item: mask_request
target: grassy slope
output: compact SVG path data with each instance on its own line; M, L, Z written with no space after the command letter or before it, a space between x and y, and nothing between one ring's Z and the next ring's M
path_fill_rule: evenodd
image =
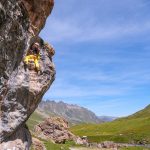
M82 135L87 135L90 141L95 142L99 142L109 140L117 142L124 142L141 141L144 139L150 142L150 106L148 106L148 107L141 111L135 114L125 118L119 119L115 121L109 123L97 124L83 124L75 126L71 128L71 131L77 135L84 136ZM33 131L33 127L45 119L45 116L44 116L37 112L34 112L31 116L27 123L31 131L32 129ZM45 141L44 143L47 148L49 148L50 147L55 149L55 150L63 148L64 150L68 150L69 146L72 146L72 144L66 145L59 145L51 143L52 142ZM139 149L140 150L140 148L134 148L138 150Z
M125 148L121 148L120 150L150 150L149 148L139 147L129 147Z
M64 144L56 144L51 142L51 141L40 139L36 137L38 139L42 142L47 150L69 150L70 147L75 146L76 146L74 142L72 141L68 141ZM31 150L34 150L33 145L31 146Z
M150 105L143 110L136 113L135 114L125 118L119 119L115 121L109 123L97 124L84 124L75 126L71 128L71 131L75 134L81 136L88 136L89 140L96 142L104 141L107 140L111 140L117 142L137 142L145 140L149 142L150 144Z
M40 122L44 121L45 117L35 111L30 117L27 122L27 124L30 130L33 130L35 125L39 124Z
M47 150L51 149L54 150L69 150L69 147L74 146L76 146L74 142L72 141L68 141L64 144L55 144L50 141L45 141L47 140L38 139L41 140L43 142ZM45 120L45 118L47 118L46 116L42 115L43 114L37 112L36 110L30 117L28 121L27 120L27 124L30 130L33 131L35 125L36 125ZM34 137L37 138L39 137Z

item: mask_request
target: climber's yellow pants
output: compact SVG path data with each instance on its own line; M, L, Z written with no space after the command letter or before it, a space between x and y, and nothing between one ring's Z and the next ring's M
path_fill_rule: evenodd
M27 55L24 60L24 62L28 65L30 61L33 61L35 65L35 67L38 71L40 67L39 66L38 59L39 61L39 56L33 55Z

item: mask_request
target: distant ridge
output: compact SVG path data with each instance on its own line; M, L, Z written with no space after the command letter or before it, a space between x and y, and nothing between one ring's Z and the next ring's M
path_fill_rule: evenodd
M49 101L43 101L39 104L38 109L37 111L43 113L43 115L45 115L50 116L48 115L55 116L59 116L63 117L69 121L70 122L74 124L83 123L100 123L104 122L91 111L85 108L81 107L77 105L69 104L65 103L62 101L58 102L52 101L47 100Z
M99 119L103 120L105 122L109 122L113 121L117 119L117 117L107 116L99 116Z

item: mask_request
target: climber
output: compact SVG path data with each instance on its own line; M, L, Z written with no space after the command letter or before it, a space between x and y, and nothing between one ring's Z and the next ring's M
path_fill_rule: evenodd
M34 70L34 68L37 72L40 71L39 61L40 57L40 47L39 43L35 42L37 43L34 43L32 44L30 49L28 51L26 56L24 60L25 65L30 69L28 70Z
M39 55L40 51L40 47L39 43L35 42L37 43L33 43L31 46L31 47L28 52L27 55Z

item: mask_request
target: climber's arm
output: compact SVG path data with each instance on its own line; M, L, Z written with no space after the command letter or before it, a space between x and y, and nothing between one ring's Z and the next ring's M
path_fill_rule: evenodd
M27 64L28 64L29 57L27 55L24 59L24 63Z

